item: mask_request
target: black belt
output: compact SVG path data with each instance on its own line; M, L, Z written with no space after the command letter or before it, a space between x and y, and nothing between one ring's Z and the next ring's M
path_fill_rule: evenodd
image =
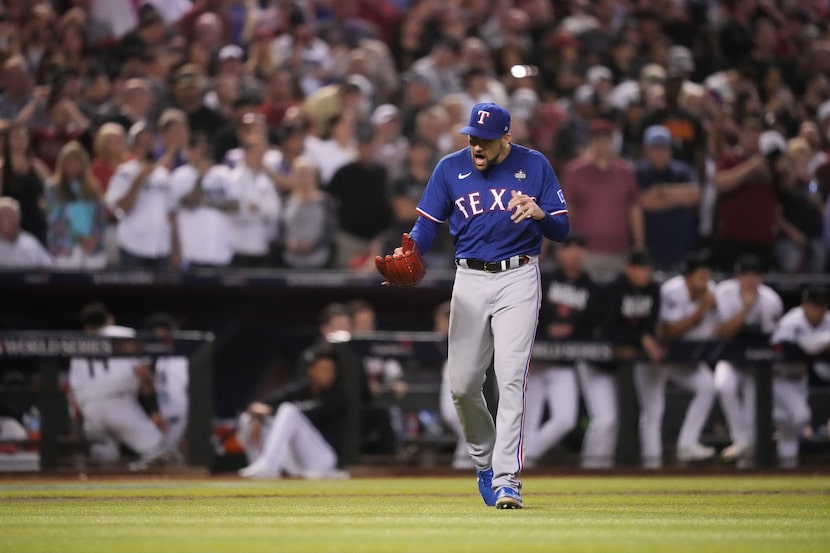
M470 269L479 270L490 273L499 273L509 269L528 264L532 258L527 255L518 255L504 260L491 262L475 259L456 259L456 265Z

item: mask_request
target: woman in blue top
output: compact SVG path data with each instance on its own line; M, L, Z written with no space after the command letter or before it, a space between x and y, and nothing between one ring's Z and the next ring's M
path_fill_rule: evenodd
M90 169L90 159L83 147L78 142L74 141L65 145L60 152L53 177L48 181L46 191L47 215L47 246L55 261L55 266L59 268L84 269L103 269L106 264L103 237L106 225L104 206L99 186Z

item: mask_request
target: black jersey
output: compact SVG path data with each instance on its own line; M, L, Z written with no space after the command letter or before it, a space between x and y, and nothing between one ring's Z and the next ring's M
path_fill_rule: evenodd
M602 312L603 312L602 329L603 338L620 345L641 346L641 337L645 334L655 334L659 314L660 290L659 286L653 281L643 288L634 287L623 274L608 284L604 290Z
M588 339L593 338L598 324L599 288L585 272L581 273L577 279L572 280L567 278L562 271L557 270L548 277L544 279L542 287L543 299L540 310L540 326L539 333L540 337L548 337L547 328L552 324L559 323L572 325L573 330L569 339Z

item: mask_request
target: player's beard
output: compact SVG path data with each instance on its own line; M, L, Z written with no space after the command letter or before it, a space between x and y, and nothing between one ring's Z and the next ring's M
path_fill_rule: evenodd
M477 165L478 159L475 152L471 151L473 162L474 167L479 171L484 171L488 169L499 162L499 159L503 152L504 145L500 144L498 149L493 156L488 158L486 149L481 153L484 161L484 165L482 166Z

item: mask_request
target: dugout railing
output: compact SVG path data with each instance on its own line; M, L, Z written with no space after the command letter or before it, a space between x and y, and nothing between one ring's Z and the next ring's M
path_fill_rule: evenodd
M752 366L756 382L755 424L756 430L755 462L756 467L772 467L775 463L772 387L772 367L775 362L814 361L795 346L771 346L767 343L738 341L678 341L666 343L666 355L662 362L695 364L702 361L713 367L717 360L728 360L739 366ZM619 414L620 426L619 443L629 445L617 453L623 464L637 464L639 453L637 445L639 410L633 388L633 364L640 361L647 361L640 349L600 341L566 342L537 340L532 356L533 363L566 362L615 362L620 393ZM437 393L434 383L440 380L440 368L446 358L446 338L431 332L374 332L355 334L350 343L359 356L387 357L398 359L407 371L407 378L413 375L413 366L432 374L433 386L427 390L432 394ZM416 394L427 380L416 376L414 386ZM447 439L435 436L434 445L445 445ZM413 440L430 444L430 438Z
M205 332L181 331L172 333L170 339L160 339L150 335L139 334L134 338L121 338L92 336L78 332L0 332L0 359L7 362L35 360L38 375L37 404L40 414L40 437L38 441L41 470L57 469L60 464L60 421L67 416L59 411L65 406L60 385L60 373L66 369L69 360L74 357L100 358L117 357L137 357L186 356L189 360L189 407L186 434L185 462L188 466L209 468L212 462L211 436L213 415L213 335Z

